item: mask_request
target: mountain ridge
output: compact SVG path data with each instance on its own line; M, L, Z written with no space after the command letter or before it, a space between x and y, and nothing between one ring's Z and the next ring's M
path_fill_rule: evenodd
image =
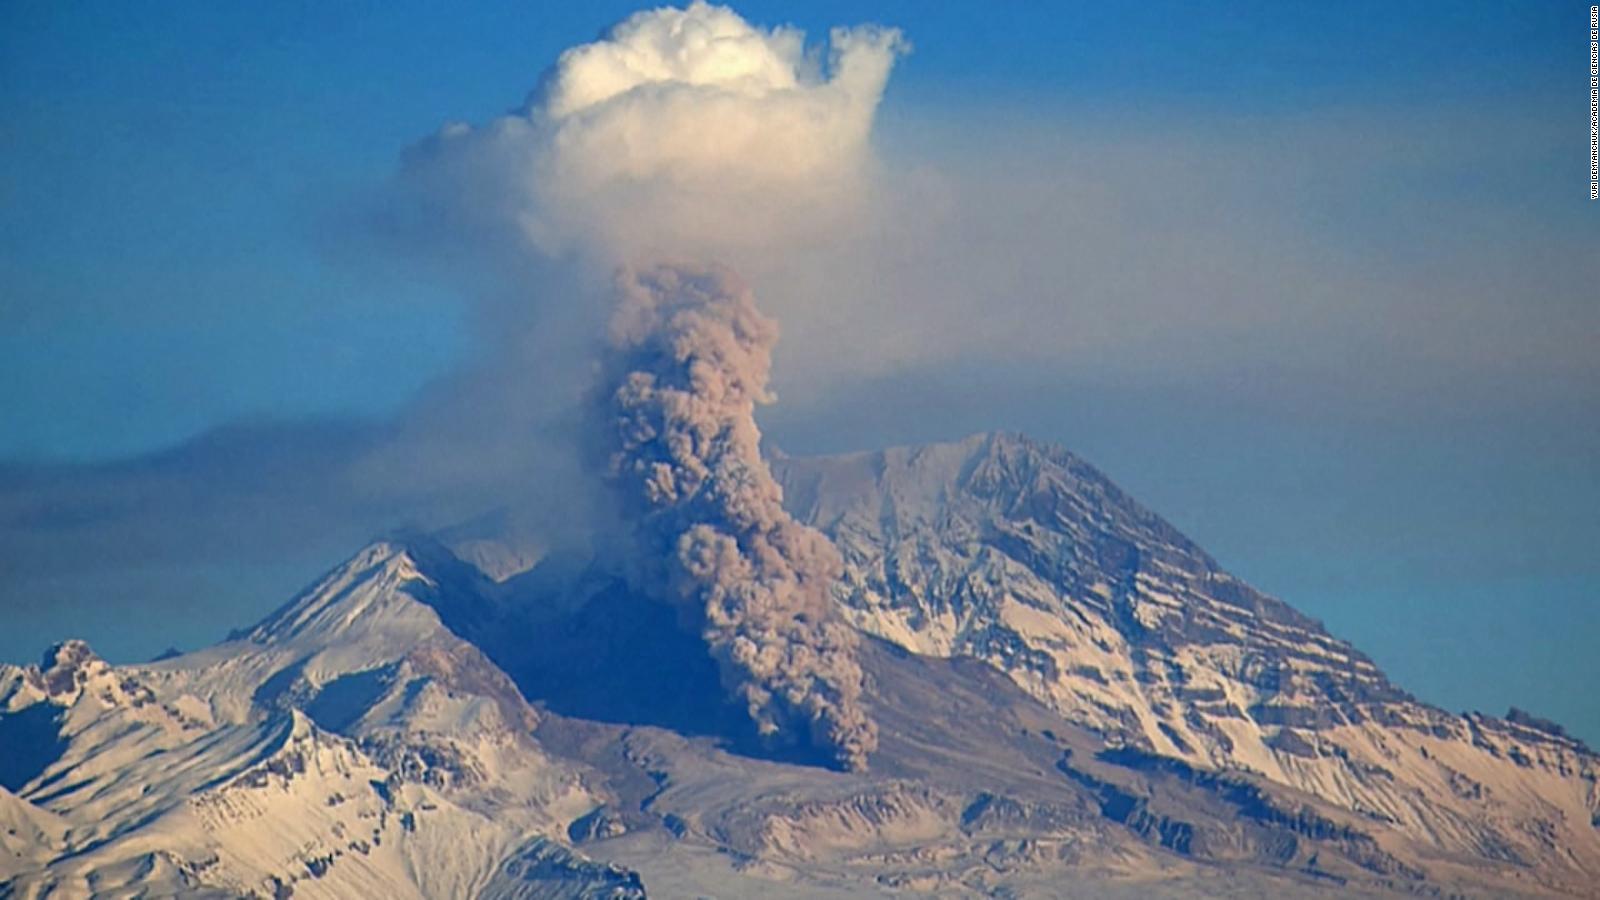
M29 759L0 753L0 822L15 830L0 843L0 896L215 892L219 895L617 897L695 893L774 896L983 895L1088 896L1345 895L1588 895L1600 862L1600 802L1594 754L1554 724L1526 714L1455 716L1417 702L1319 623L1228 575L1208 554L1070 452L1004 433L951 443L824 458L771 460L793 515L830 536L846 562L833 596L840 614L861 633L868 706L884 737L866 773L850 775L762 745L728 702L703 646L617 573L470 529L439 535L396 533L367 546L259 622L214 647L137 666L109 666L79 641L57 645L42 666L0 666L0 745L27 731L40 749Z

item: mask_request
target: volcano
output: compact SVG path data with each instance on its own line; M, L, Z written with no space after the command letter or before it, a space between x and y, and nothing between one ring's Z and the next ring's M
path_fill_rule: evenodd
M1205 896L1600 896L1600 757L1555 725L1530 715L1455 715L1419 702L1317 622L1231 576L1200 548L1072 453L1013 434L988 434L953 443L823 458L769 458L788 516L831 540L843 563L827 592L832 615L852 630L863 707L879 738L863 766L762 736L705 643L682 627L680 612L601 559L531 549L480 528L391 536L365 547L265 619L212 647L139 665L110 665L77 640L54 646L38 666L0 666L0 896L518 897Z

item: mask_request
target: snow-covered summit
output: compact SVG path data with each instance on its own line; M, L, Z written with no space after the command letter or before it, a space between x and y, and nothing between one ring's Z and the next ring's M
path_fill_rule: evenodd
M1206 769L1258 773L1435 844L1443 851L1533 860L1582 859L1585 866L1600 866L1599 759L1557 729L1518 717L1458 716L1424 705L1391 683L1369 659L1314 620L1239 581L1176 529L1126 495L1097 470L1065 450L1012 434L986 434L953 443L826 458L776 460L790 510L832 537L847 561L837 598L858 628L923 654L982 658L1040 700L1119 745Z

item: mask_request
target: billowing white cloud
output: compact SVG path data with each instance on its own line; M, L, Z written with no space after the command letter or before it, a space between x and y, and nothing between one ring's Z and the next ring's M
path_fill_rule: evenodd
M818 232L852 214L861 198L872 120L896 56L907 47L898 30L873 26L832 29L826 47L808 52L802 32L792 28L759 29L726 8L695 1L685 9L663 8L637 13L613 28L602 40L566 50L524 109L481 127L450 125L410 155L409 172L455 215L513 225L548 256L581 255L605 264L668 255L725 256Z
M730 9L701 2L684 9L664 8L637 13L613 28L606 39L564 51L540 106L553 118L566 118L645 85L675 84L700 88L713 88L739 96L759 99L776 90L791 90L801 86L800 67L803 63L804 34L789 27L765 32L753 27Z

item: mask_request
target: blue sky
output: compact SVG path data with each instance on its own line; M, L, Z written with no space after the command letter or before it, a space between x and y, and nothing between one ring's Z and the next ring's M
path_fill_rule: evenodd
M11 424L0 440L5 455L93 458L160 447L232 416L387 411L466 350L447 295L339 259L318 233L328 197L360 191L391 173L398 150L452 119L481 120L516 104L560 49L595 35L632 8L625 4L476 4L467 12L432 4L239 6L10 3L0 39L0 102L8 125L0 139L0 259L6 332L0 342L0 381ZM1077 111L1240 115L1367 107L1471 108L1485 99L1569 110L1583 86L1573 77L1583 39L1576 4L1327 5L1277 4L1041 7L1031 4L760 4L740 8L754 22L794 22L819 35L832 23L877 20L904 26L917 48L890 84L886 120L983 104L1027 105L1033 115ZM1525 205L1531 193L1562 195L1562 180L1524 177L1501 189L1508 204ZM309 379L300 356L312 356L329 370ZM1584 160L1567 152L1565 163L1580 174ZM371 340L347 340L360 327Z
M916 48L890 79L877 134L894 165L938 164L982 173L985 156L1077 173L1045 196L1094 197L1097 214L1072 221L1073 238L1132 271L1146 241L1164 260L1153 275L1095 272L1024 283L1070 333L1103 328L1106 338L1058 363L1036 355L997 366L991 350L938 353L815 391L794 383L767 419L773 439L793 451L848 449L1016 427L1077 449L1248 579L1329 623L1423 698L1454 708L1530 707L1600 742L1596 545L1600 545L1600 421L1595 364L1600 208L1586 200L1586 5L1577 3L883 4L758 2L736 7L757 24L795 23L817 38L831 25L876 21L903 27ZM336 469L196 477L194 439L222 426L310 428L265 442L279 449L363 429L381 430L483 352L464 287L375 250L352 213L394 177L401 151L451 120L481 122L518 105L558 54L634 10L630 4L9 4L0 9L0 456L32 465L10 483L16 504L67 485L78 502L124 503L130 523L174 513L148 497L230 498L239 519L269 505L260 492L341 477ZM254 618L407 504L387 498L333 524L196 540L180 553L142 529L125 558L86 538L51 565L0 559L0 604L21 625L0 631L0 657L25 658L73 628L114 657L197 643ZM278 461L248 429L202 446ZM1089 296L1123 289L1176 296L1193 282L1194 297L1135 296L1115 308ZM119 494L128 471L160 480L164 494ZM1198 271L1219 247L1248 277ZM74 553L108 560L83 574ZM1041 201L1040 230L1058 217Z

